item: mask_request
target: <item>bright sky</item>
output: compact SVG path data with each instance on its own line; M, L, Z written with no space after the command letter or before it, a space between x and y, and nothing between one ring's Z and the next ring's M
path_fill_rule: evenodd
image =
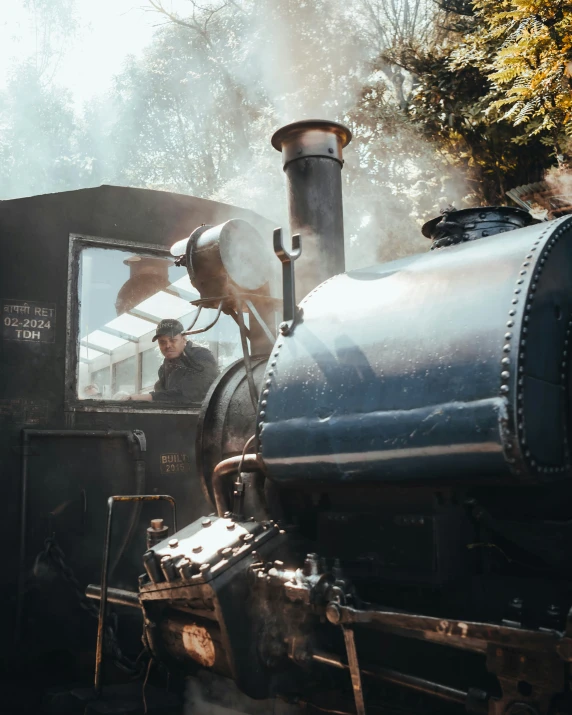
M81 29L78 38L65 53L58 67L56 82L70 88L78 104L107 89L114 74L120 71L124 59L130 54L138 55L150 40L154 29L162 20L156 13L143 10L148 6L146 0L76 0ZM0 86L4 85L8 67L13 61L34 53L35 47L35 34L30 15L25 9L22 0L6 0L0 19Z

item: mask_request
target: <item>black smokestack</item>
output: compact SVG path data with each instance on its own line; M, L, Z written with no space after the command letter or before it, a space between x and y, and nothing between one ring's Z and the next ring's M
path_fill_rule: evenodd
M293 234L299 233L302 238L302 254L296 263L296 281L299 300L324 280L345 270L341 170L343 165L342 150L350 141L352 136L350 130L341 124L324 120L307 120L290 124L278 130L272 137L272 146L282 152L284 170L287 176L290 229Z

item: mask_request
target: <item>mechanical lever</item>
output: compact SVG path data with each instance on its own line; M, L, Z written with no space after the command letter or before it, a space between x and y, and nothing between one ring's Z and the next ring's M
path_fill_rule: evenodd
M296 303L294 262L298 259L302 252L300 234L296 234L292 236L292 248L289 253L283 245L282 228L275 228L273 237L274 252L280 260L282 264L283 294L283 320L280 326L280 332L284 335L288 334L291 330L298 311Z

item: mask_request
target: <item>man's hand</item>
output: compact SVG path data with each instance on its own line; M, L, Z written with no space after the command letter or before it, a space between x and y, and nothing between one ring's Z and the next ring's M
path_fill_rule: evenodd
M146 394L130 395L126 392L120 391L115 394L112 399L118 401L152 401L152 397L151 394Z

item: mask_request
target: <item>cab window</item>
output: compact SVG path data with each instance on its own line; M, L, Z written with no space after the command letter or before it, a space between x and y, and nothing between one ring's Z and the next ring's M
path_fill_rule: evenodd
M190 325L197 309L192 303L200 298L190 282L185 268L175 266L167 251L152 251L136 247L114 247L110 245L97 245L97 240L78 237L74 252L77 262L77 299L70 304L76 306L77 338L74 347L76 351L76 400L84 402L116 402L133 409L142 405L132 401L123 402L127 396L150 393L154 388L163 359L157 343L152 341L158 322L167 318L180 321L185 328ZM195 345L208 348L216 360L219 373L242 355L238 331L230 316L222 315L210 331L187 338ZM193 329L204 327L212 322L215 311L204 309Z

